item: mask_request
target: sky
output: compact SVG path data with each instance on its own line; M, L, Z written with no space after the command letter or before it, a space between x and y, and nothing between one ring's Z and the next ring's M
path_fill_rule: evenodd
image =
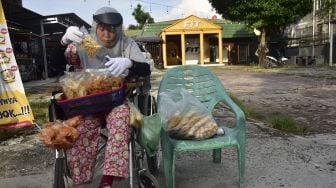
M204 18L211 18L214 14L220 19L220 15L216 14L207 0L165 0L167 1L159 0L22 0L23 6L24 7L44 16L47 15L70 13L74 13L90 24L92 23L92 16L96 10L102 7L107 6L115 8L123 15L124 21L124 25L126 28L130 24L136 25L137 23L132 14L133 10L138 4L142 5L144 11L149 13L153 17L155 22L165 21L175 19L185 18L191 14Z

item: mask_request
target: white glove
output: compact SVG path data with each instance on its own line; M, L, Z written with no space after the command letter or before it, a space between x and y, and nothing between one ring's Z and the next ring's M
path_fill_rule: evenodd
M128 72L128 70L132 65L132 63L130 59L129 58L119 57L115 58L111 58L107 56L106 57L109 61L105 63L106 68L110 73L112 75L116 77L123 76L127 76Z
M80 30L79 32L79 28L75 26L71 26L67 28L66 32L63 36L61 40L62 44L66 45L72 42L74 42L81 43L83 39L82 38L83 34Z

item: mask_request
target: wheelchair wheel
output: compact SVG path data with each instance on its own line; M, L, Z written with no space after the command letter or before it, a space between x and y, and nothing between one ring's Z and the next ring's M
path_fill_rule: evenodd
M150 173L154 175L158 175L159 170L159 166L160 160L157 152L155 155L151 157L146 154L147 162L148 169Z
M66 179L65 174L65 158L56 158L54 169L54 175L53 188L65 188L65 184L64 180Z
M70 183L71 181L70 173L66 162L66 156L62 156L64 157L56 158L54 168L54 175L53 188L69 188L72 183ZM100 139L98 147L98 151L96 161L94 168L94 174L102 174L104 163L105 149L107 140L107 136L105 134L101 133L100 135Z
M157 112L156 101L154 97L148 94L144 94L146 95L141 95L137 97L138 102L137 106L142 114L147 116L150 115L151 115Z
M54 167L53 188L65 188L68 183L65 183L65 180L67 180L67 176L66 159L63 155L63 157L59 157L59 155L64 151L59 150L55 150L56 154L57 158L56 156ZM61 119L64 115L61 110L57 107L56 102L55 98L51 99L51 103L48 108L49 121L51 122L56 120L57 119Z
M100 138L98 147L98 151L95 164L94 173L94 174L101 173L102 175L102 170L104 165L105 149L108 137L107 139L107 136L104 134L106 133L100 133Z
M146 171L142 171L144 172L140 172L139 177L139 187L142 188L159 188L159 184L154 176Z
M156 100L154 96L152 96L150 97L149 106L151 107L150 111L150 115L152 115L156 113L157 113L157 104Z

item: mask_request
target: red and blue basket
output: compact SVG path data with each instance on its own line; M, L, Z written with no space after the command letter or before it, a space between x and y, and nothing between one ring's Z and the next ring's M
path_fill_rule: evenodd
M107 112L123 103L125 99L125 94L124 87L120 87L120 88L95 94L85 96L72 99L63 100L59 100L57 101L57 105L62 108L63 111L65 116L69 118L78 115L90 115L94 114Z

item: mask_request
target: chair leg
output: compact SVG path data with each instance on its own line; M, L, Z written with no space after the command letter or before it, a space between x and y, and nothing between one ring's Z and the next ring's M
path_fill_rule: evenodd
M221 163L221 149L213 149L213 162L216 163Z
M164 171L166 186L166 188L174 188L175 186L175 154L174 154L172 146L168 139L166 135L161 134L162 141L161 142L162 146L163 158Z
M238 166L239 170L239 182L240 188L243 188L244 187L245 175L245 145L241 144L238 144L237 147Z

